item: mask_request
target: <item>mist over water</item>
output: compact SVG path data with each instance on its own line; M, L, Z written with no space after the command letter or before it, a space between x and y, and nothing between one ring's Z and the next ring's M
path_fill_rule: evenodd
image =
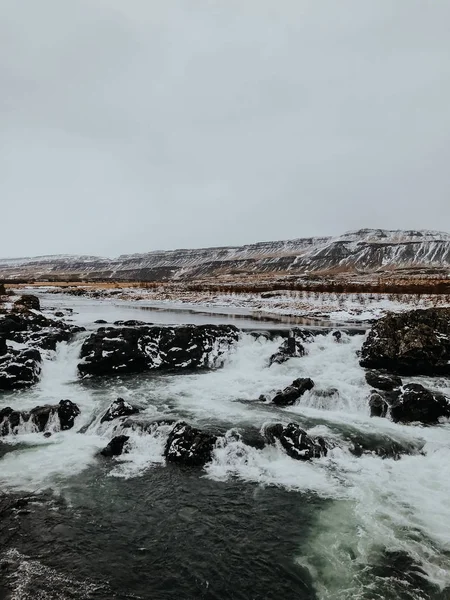
M40 505L28 518L28 537L17 541L17 551L53 571L55 582L62 572L75 581L88 581L106 587L80 595L47 597L154 598L270 598L339 599L447 599L450 578L450 424L431 427L405 426L369 416L367 385L356 355L364 336L343 334L340 344L329 334L318 335L307 347L308 355L268 368L268 360L282 342L244 334L220 370L197 374L151 374L79 380L76 367L84 334L70 344L63 343L44 360L42 381L30 390L1 395L0 405L24 409L69 398L82 409L73 430L60 432L55 424L50 439L25 427L19 435L1 440L0 485L4 489L34 492L49 490L59 504L50 512ZM184 420L226 434L216 444L212 460L203 470L164 464L163 451L170 426L156 427L148 433L129 429L131 452L108 461L97 454L121 428L120 422L99 423L108 405L119 396L140 408L139 418ZM270 423L296 421L312 435L322 435L334 445L326 457L306 462L292 460L278 445L257 448L248 439ZM317 385L294 406L282 409L256 399L262 394L273 394L298 377L311 377ZM350 450L356 440L399 445L408 451L398 460L367 454L357 458ZM419 380L450 394L449 380ZM34 564L26 571L32 583L31 571L40 569Z

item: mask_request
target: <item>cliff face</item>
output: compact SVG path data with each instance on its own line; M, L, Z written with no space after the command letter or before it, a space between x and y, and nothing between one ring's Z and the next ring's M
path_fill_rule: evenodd
M180 280L223 275L266 274L270 273L299 275L307 273L377 272L388 270L411 268L424 269L439 268L450 269L450 234L431 231L397 231L364 229L335 237L320 237L272 242L264 242L237 247L227 247L150 252L145 254L122 255L115 259L86 256L71 256L67 255L14 259L0 259L0 279L25 279L32 278L44 280L77 278L125 280L158 280L175 279Z

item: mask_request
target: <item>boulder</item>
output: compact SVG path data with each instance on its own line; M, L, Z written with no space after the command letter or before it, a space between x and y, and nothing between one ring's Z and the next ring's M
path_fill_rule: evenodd
M369 401L370 413L371 417L385 417L388 411L389 406L384 396L378 392L373 391L370 396Z
M0 336L0 356L7 354L8 350L5 338Z
M128 416L138 413L139 409L133 406L121 398L119 398L112 402L106 412L101 419L101 423L111 421L117 418Z
M312 438L296 423L292 422L285 426L280 423L272 424L265 428L264 434L268 442L272 444L277 440L290 457L297 460L309 460L313 458L319 458L327 455L327 449L325 441L322 437Z
M18 434L20 425L27 423L32 423L38 432L44 432L53 416L57 415L60 425L60 430L64 431L70 429L74 426L75 419L80 413L78 406L69 400L61 400L58 405L50 405L38 406L29 411L15 411L9 407L0 410L0 435Z
M14 302L14 306L15 310L23 310L21 309L30 310L35 310L40 311L40 302L38 297L34 295L30 294L22 295L22 296Z
M281 364L293 357L303 357L306 353L304 342L313 340L313 335L304 330L296 329L289 332L289 336L281 345L278 349L277 352L272 355L269 360L269 366L275 363L277 364Z
M107 321L103 319L99 319L93 322L96 324L107 324Z
M151 326L142 326L115 328L101 328L90 336L84 343L81 350L82 361L77 365L81 375L105 375L121 373L137 373L151 370L206 369L217 367L222 363L224 355L238 339L240 330L230 325L188 325L177 327Z
M0 351L0 390L13 390L31 386L39 380L41 369L41 356L38 350L34 349L16 350L7 347L7 352L2 354Z
M211 460L213 449L218 436L202 431L183 422L179 422L174 427L170 433L165 446L164 455L168 461L183 464L187 466L202 466Z
M124 435L120 435L114 437L103 450L101 450L100 454L106 457L117 456L121 455L123 453L125 444L129 441L129 436Z
M376 371L367 371L365 375L366 381L370 386L378 390L391 391L398 388L402 385L402 381L400 377L393 375L389 375L380 373Z
M408 375L416 375L421 374L450 376L450 308L431 308L422 310L415 310L399 314L388 314L375 323L362 346L360 364L364 367L374 369L384 369L393 373Z
M298 378L289 386L279 393L273 398L272 402L278 406L284 406L293 405L306 391L310 390L314 387L314 383L312 379L308 378Z
M442 394L430 391L420 384L411 383L403 386L399 395L393 402L390 408L390 413L393 421L406 423L413 422L420 422L424 424L435 424L442 418L446 418L450 417L450 400Z
M64 313L61 311L57 311L54 313L55 317L59 318L63 318L64 317Z

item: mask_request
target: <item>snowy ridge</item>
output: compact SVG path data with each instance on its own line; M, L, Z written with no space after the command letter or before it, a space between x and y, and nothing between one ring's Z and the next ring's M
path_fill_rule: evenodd
M12 259L0 259L0 278L36 277L41 279L73 275L95 279L142 279L146 280L175 279L233 274L260 273L278 273L301 274L309 272L372 272L402 268L450 268L450 234L434 231L363 229L346 233L337 237L316 237L274 242L262 242L236 247L225 247L155 251L143 254L122 255L115 259L67 255Z

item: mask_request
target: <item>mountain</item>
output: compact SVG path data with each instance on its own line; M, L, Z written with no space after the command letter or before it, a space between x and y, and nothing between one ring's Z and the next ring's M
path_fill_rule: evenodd
M363 229L346 233L337 237L316 237L274 242L263 242L236 247L223 247L150 252L143 254L122 255L114 259L86 256L59 255L12 259L0 259L0 279L71 280L75 279L112 280L135 280L154 281L171 279L176 280L215 277L243 277L247 275L289 275L355 273L376 273L401 269L426 270L441 269L450 270L450 234L426 230L412 231L369 229Z

